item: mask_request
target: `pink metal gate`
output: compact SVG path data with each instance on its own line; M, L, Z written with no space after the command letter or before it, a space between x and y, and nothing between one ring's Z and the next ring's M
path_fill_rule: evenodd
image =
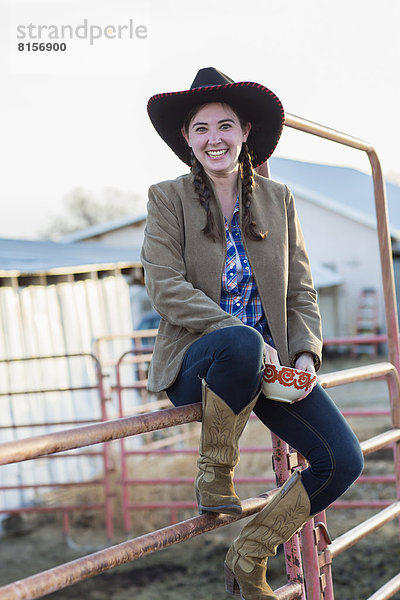
M60 361L78 362L79 371L84 370L80 362L89 360L95 372L95 384L84 384L72 375L72 382L56 386L49 385L44 382L40 385L23 385L18 389L0 393L0 407L5 400L10 401L15 408L16 413L19 402L24 398L41 396L47 398L50 394L57 397L57 404L62 405L65 401L66 395L70 396L77 392L94 392L97 413L90 418L77 417L69 420L61 420L48 417L38 421L22 422L16 420L7 425L0 425L0 432L3 438L8 434L18 437L18 432L27 429L43 429L52 430L67 426L76 426L107 419L107 405L101 366L96 356L90 353L70 353L68 354L2 359L0 365L9 366L40 365L45 375L48 369L55 368L55 364ZM113 535L112 494L110 481L111 469L109 449L108 444L103 444L99 450L88 452L81 451L73 453L46 456L46 459L58 459L62 461L78 461L82 458L90 462L100 459L102 464L102 469L95 478L73 482L62 482L52 481L37 483L17 483L10 485L0 485L0 491L8 492L14 490L34 490L38 492L51 489L53 493L58 490L76 489L80 487L97 487L103 491L103 501L95 503L84 503L76 500L72 503L58 503L56 494L56 503L51 505L39 505L33 502L31 506L25 506L0 509L0 514L9 515L27 513L47 513L54 512L62 513L65 535L70 536L70 514L77 511L88 510L103 511L105 516L105 527L107 538L111 539ZM4 405L2 411L4 415Z

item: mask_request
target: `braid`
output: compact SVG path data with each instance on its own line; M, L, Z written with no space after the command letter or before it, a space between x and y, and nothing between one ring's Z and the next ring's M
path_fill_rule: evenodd
M263 233L256 230L257 225L256 224L252 217L251 207L252 195L255 184L254 173L250 153L246 142L244 142L242 148L239 158L239 162L241 167L242 189L243 215L243 228L249 238L255 241L259 241L265 238L267 232Z
M193 153L192 149L190 149L191 165L191 170L193 177L194 188L201 204L206 211L207 221L205 227L201 230L205 235L215 241L217 240L219 236L216 232L215 220L210 208L210 203L211 193L207 182L204 176L204 171L202 166Z

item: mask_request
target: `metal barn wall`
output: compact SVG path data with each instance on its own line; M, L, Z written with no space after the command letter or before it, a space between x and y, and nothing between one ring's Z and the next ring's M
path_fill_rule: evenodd
M0 288L0 360L40 356L49 356L92 351L93 340L102 335L128 333L132 331L132 323L129 281L117 270L108 272L17 278L3 279ZM21 393L27 390L39 390L63 387L96 386L95 362L89 357L4 362L0 362L0 441L4 442L58 430L60 426L34 427L35 423L101 419L101 407L97 390L81 390L71 392ZM8 466L0 471L0 485L15 485L19 482L63 483L69 481L79 481L96 477L97 469L101 469L101 459L70 459L59 462L54 458ZM34 489L0 491L0 510L29 504L38 500ZM104 349L106 356L117 356L129 348L129 340L115 340ZM23 424L32 425L20 428L14 427Z

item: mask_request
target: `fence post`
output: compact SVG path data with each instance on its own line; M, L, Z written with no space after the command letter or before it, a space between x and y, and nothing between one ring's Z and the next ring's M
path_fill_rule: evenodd
M286 568L288 577L290 582L295 582L300 584L302 589L300 600L306 600L304 584L304 578L300 545L299 535L295 534L284 546ZM288 445L271 431L271 436L273 444L273 465L276 476L278 486L281 487L290 476L290 454Z
M102 451L104 475L104 482L105 522L106 536L108 540L112 539L114 534L113 517L113 494L111 490L110 471L110 442L104 442L102 445ZM107 408L106 403L108 398L105 391L104 380L104 375L99 361L96 357L95 361L97 381L101 406L101 418L103 422L108 421Z

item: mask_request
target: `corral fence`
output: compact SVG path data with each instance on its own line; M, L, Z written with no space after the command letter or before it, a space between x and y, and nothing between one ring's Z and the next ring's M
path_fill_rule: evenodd
M395 476L396 498L372 517L332 541L327 533L325 512L311 519L300 533L285 545L285 557L289 582L275 592L279 599L334 600L331 569L333 560L340 554L377 529L400 516L400 392L399 373L400 369L399 335L390 239L383 179L378 157L373 147L362 141L291 115L286 116L286 125L366 152L371 162L374 184L385 306L389 361L320 376L319 381L325 388L362 381L386 379L390 404L391 426L388 430L363 442L362 449L365 456L391 446L393 450ZM207 514L194 517L131 540L124 542L0 588L0 599L5 600L38 598L119 565L233 522L239 518L233 516ZM164 430L176 426L186 427L191 423L201 420L201 405L195 404L177 408L168 408L138 415L126 416L93 424L80 425L75 428L7 442L0 445L0 464L16 464L31 459L69 451L118 439L122 442L126 437ZM303 464L304 459L273 435L274 465L278 486L286 480L291 470ZM366 600L383 600L393 597L400 588L400 572L389 581ZM270 493L260 497L244 500L242 518L259 511L269 500ZM123 384L117 376L113 385L122 400ZM144 389L145 369L139 378L139 385ZM126 487L131 483L125 470L122 475ZM135 358L137 352L134 348L127 352ZM128 452L123 449L121 455L127 460ZM144 362L138 359L136 363L137 369ZM126 516L132 507L127 502ZM125 526L130 525L127 515ZM121 359L119 367L128 355Z
M81 352L65 354L19 358L0 359L0 371L3 376L2 387L0 391L1 420L0 431L2 440L18 441L40 431L51 432L64 428L108 420L106 395L104 385L104 375L99 361L94 354ZM112 538L113 532L110 450L109 445L103 444L98 447L66 453L44 456L34 463L10 465L2 471L0 481L1 504L0 515L31 513L62 513L64 529L67 536L70 528L70 513L77 510L96 510L104 514L107 537ZM76 497L74 491L83 488L100 489L101 493L95 495L102 499L97 503L67 502L68 497ZM30 381L30 387L26 388L26 381Z
M197 508L192 492L195 458L198 454L199 423L190 427L182 425L152 434L120 439L119 445L106 443L83 449L42 456L35 461L3 466L0 472L0 492L3 496L0 506L0 517L40 513L61 513L67 542L76 547L70 522L72 515L85 511L96 512L104 518L105 539L113 540L115 524L128 535L133 531L131 514L152 511L160 516L155 520L162 521L169 513L169 524L176 523L181 515ZM1 360L0 365L8 364L10 377L19 373L21 383L6 392L0 390L0 403L2 408L1 441L23 439L37 433L59 431L64 428L148 413L170 407L170 401L165 397L151 397L146 391L147 371L156 329L120 335L108 335L96 340L95 349L102 356L102 345L115 342L122 337L132 345L117 360L103 359L103 363L91 352ZM391 413L389 407L382 406L378 408L355 408L342 410L345 417L388 421ZM240 487L271 487L277 482L274 473L252 475L238 472L234 482ZM338 500L331 508L382 508L391 503L388 499ZM384 336L327 339L326 346L346 344L350 346L386 341ZM268 464L267 455L273 453L272 445L251 445L242 440L241 455L261 455L263 464ZM395 474L362 475L356 484L395 484ZM175 470L174 459L189 457L186 476L171 475L168 470ZM65 360L76 363L69 371L69 382L58 379ZM29 390L24 385L27 375L32 376L36 371L41 371L43 378L32 377ZM187 491L178 498L181 488L172 499L171 490L177 486L186 486ZM156 474L145 458L156 458L159 466ZM14 532L18 534L18 526L23 530L23 522L10 519ZM48 384L43 373L49 373L58 383L57 387ZM253 414L249 420L258 422ZM87 375L82 382L82 370Z

